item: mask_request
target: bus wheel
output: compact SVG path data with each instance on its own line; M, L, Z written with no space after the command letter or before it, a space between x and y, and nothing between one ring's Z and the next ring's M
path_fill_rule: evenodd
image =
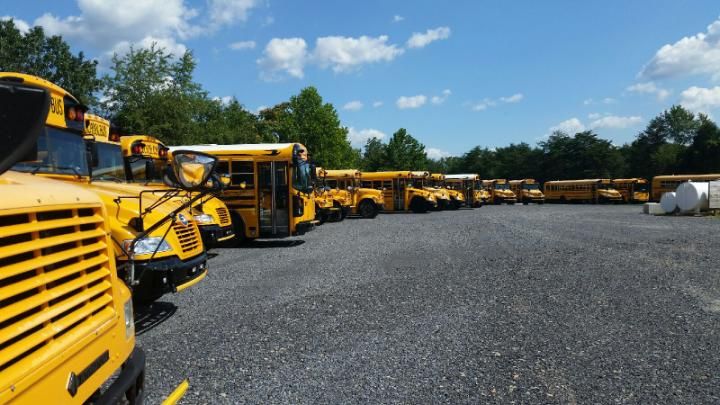
M360 204L359 208L359 212L362 217L368 219L375 218L378 214L379 210L378 210L376 205L370 200L363 200Z
M342 210L342 206L339 203L335 202L333 206L335 208L335 212L328 217L328 220L332 222L339 222L343 220L344 218Z
M234 231L235 237L227 241L228 246L238 246L242 244L248 240L245 233L245 227L240 215L232 211L231 216L232 224Z
M413 198L413 199L410 204L410 210L415 213L425 213L428 211L428 207L424 199L417 197Z
M565 196L561 196L560 199L560 203L565 204L567 203L566 197Z
M460 207L460 202L456 200L452 200L449 205L449 208L452 210L458 210Z
M526 200L523 200L522 203L523 205L527 205L530 203Z
M326 210L322 209L317 209L316 213L316 217L315 219L319 222L319 226L325 223L328 219L328 215Z

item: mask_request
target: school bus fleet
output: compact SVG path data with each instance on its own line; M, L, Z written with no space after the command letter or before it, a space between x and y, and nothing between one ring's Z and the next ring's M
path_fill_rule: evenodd
M665 175L652 178L552 180L541 183L534 179L482 179L478 173L450 174L410 171L363 172L357 169L325 169L314 166L303 143L168 146L152 134L129 134L112 126L107 119L89 113L71 93L41 78L20 73L0 72L0 117L19 117L3 126L13 133L0 135L9 142L0 162L0 190L5 197L0 202L0 403L68 403L141 402L144 394L145 355L135 344L134 305L152 303L164 294L181 292L203 281L209 271L207 250L229 241L240 243L259 238L284 238L303 234L328 221L339 221L348 216L372 219L385 212L425 213L429 211L469 209L489 204L539 203L639 203L654 200L686 180L703 181L720 179L720 174ZM189 385L185 380L166 399L171 404L180 399Z

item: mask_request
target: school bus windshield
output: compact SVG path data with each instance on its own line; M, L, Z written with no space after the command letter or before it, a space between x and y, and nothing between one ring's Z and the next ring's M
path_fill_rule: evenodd
M509 189L509 185L507 183L499 184L501 183L496 183L495 185L495 189L500 190L505 190Z
M314 168L305 160L298 160L292 170L292 184L295 189L302 192L310 192L313 188L311 172Z
M127 163L129 168L129 181L143 183L157 183L162 182L163 173L168 164L167 160L157 159L142 157L134 157L134 156L127 159Z
M80 176L86 176L88 173L88 169L85 144L83 138L77 134L50 127L45 127L37 142L38 154L38 161L18 163L12 169L19 171L39 173L66 174Z
M97 161L92 171L92 179L100 180L125 181L124 163L120 145L101 143L95 143L93 147L94 151L93 152L96 156Z
M422 189L424 185L424 183L423 179L412 179L410 180L409 181L409 187L411 187L415 188Z
M539 185L537 184L524 184L524 189L529 190L539 190Z

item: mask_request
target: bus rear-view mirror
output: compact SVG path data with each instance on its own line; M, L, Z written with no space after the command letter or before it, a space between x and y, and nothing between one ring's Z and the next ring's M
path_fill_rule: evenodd
M173 152L171 176L165 175L165 183L172 187L178 187L187 190L197 190L203 187L207 183L217 164L217 158L211 155L200 152L179 150Z
M50 97L47 90L23 85L17 82L7 81L0 81L0 146L0 173L6 172L13 164L22 161L33 161L37 159L37 140L43 129L50 105Z

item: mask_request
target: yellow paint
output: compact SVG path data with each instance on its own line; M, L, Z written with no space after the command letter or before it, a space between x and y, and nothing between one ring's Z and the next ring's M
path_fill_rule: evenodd
M189 380L185 378L175 389L162 403L162 405L175 405L180 401L187 391L189 387Z

